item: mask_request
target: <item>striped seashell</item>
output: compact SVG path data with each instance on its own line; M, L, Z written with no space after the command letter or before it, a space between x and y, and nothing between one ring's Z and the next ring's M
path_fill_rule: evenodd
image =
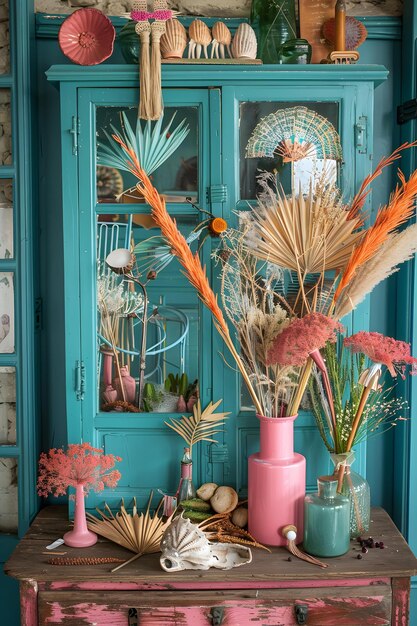
M209 28L207 26L203 21L196 19L190 24L189 29L189 37L197 43L203 46L207 46L211 43L212 39Z
M241 23L238 28L233 39L232 46L233 58L246 58L255 59L257 51L257 41L255 33L251 26L246 23Z
M160 43L161 53L162 57L166 59L171 58L182 58L185 49L187 44L187 35L186 30L182 24L176 19L170 18L166 23L166 31L161 37Z
M232 39L231 33L228 27L222 22L219 21L214 24L212 28L212 32L213 38L221 44L228 46L231 43Z

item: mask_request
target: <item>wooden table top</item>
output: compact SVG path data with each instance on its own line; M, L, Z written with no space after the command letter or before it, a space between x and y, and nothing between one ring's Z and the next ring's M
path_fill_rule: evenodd
M329 565L325 570L293 557L288 561L289 552L284 548L273 548L271 553L258 549L253 549L253 560L251 564L226 571L211 569L207 571L187 571L176 573L166 573L159 565L159 553L142 557L113 574L108 571L115 565L106 564L95 566L54 566L47 563L49 556L42 554L47 546L70 529L66 506L48 506L39 513L29 530L5 565L5 572L12 577L22 580L30 579L46 583L63 581L82 582L138 583L162 585L168 588L176 583L219 583L227 580L227 584L257 582L261 588L262 583L282 581L358 578L376 578L409 577L417 574L417 560L402 536L386 512L380 508L373 508L371 512L371 527L366 537L371 536L377 541L384 541L385 549L371 549L359 560L360 545L352 540L350 549L345 556L329 559L321 559ZM78 549L63 545L55 552L66 552L66 556L131 558L132 553L99 537L98 543L90 548Z

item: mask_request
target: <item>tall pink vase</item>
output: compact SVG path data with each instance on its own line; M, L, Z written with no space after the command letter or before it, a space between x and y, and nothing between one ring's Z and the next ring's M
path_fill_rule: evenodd
M78 547L80 548L92 546L97 542L97 535L94 533L88 530L85 512L85 497L83 485L76 485L75 503L74 526L72 530L64 534L64 540L65 544L71 547Z
M301 543L303 536L303 517L306 476L306 461L302 455L294 452L294 422L297 416L282 418L271 418L258 415L260 423L260 451L250 456L248 460L248 530L259 542L274 546L286 545L286 540L282 535L283 526L290 524L297 526L297 537Z

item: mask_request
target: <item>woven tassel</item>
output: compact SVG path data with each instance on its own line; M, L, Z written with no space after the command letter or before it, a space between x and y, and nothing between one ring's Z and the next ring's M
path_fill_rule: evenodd
M292 525L288 525L283 528L282 532L283 536L288 540L287 549L295 556L300 559L323 568L327 568L328 565L309 555L299 550L295 543L297 535L297 528Z
M152 119L151 92L150 50L149 52L150 44L151 25L147 22L137 22L135 29L136 33L139 35L141 44L139 70L139 82L140 86L139 101L139 107L138 116L142 119L148 120Z
M152 119L157 120L160 118L163 112L162 92L161 83L161 61L160 40L166 29L165 22L161 21L154 21L151 26L152 37L151 50L151 60L152 76L150 101L150 108L152 112Z

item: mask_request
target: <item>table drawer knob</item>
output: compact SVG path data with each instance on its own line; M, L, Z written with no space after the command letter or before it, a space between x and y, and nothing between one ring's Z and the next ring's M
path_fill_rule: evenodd
M212 626L219 626L223 623L224 615L224 608L222 607L213 607L210 611L209 615L209 619Z
M308 613L308 605L296 604L295 607L295 612L296 620L298 625L307 625Z

